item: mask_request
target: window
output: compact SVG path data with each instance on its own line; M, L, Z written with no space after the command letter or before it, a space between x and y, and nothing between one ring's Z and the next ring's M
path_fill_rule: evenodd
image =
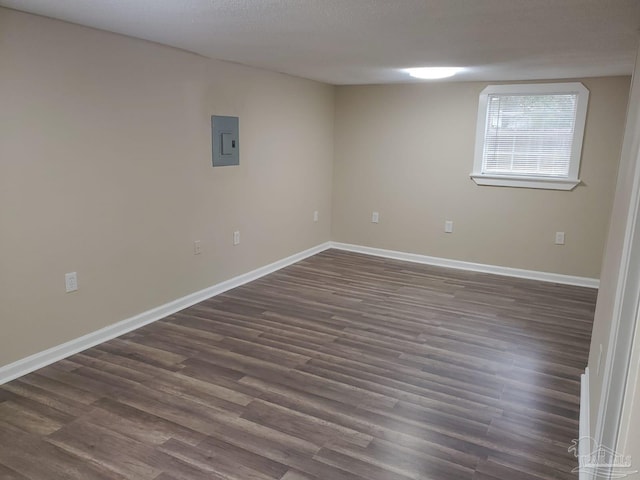
M472 179L479 185L485 185L570 190L580 183L578 176L589 92L581 83L557 83L553 84L527 84L487 86L480 95L474 165Z

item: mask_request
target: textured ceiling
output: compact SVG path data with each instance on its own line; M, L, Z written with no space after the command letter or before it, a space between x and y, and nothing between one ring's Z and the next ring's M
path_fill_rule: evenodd
M412 81L400 68L423 66L462 66L468 69L457 76L457 80L516 80L630 74L640 29L640 0L0 0L0 5L157 42L204 55L335 84L362 84Z

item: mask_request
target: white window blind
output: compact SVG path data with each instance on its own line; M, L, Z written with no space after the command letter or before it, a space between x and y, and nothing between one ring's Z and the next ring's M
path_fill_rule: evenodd
M564 84L527 84L488 86L481 95L478 116L478 127L476 143L476 155L472 177L478 184L543 188L572 189L578 182L578 174L588 95L588 91L580 84L568 83Z
M483 173L551 176L568 178L574 132L577 101L577 94L537 95L505 95L491 94L488 101L487 120L483 158Z

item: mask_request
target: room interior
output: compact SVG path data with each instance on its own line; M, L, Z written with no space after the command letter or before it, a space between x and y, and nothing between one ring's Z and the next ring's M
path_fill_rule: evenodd
M150 4L118 9L104 2L92 9L51 5L46 2L2 0L0 4L0 226L0 325L0 383L9 385L42 368L75 369L74 354L112 356L122 342L161 342L162 331L173 339L185 308L220 311L222 305L253 304L249 293L276 292L295 298L286 283L289 275L325 300L340 294L313 283L313 275L340 275L359 287L362 279L349 277L368 257L373 276L407 270L418 285L426 276L445 283L473 280L462 290L483 299L476 303L526 302L510 290L530 287L546 306L570 299L581 306L559 335L577 335L588 348L577 346L571 372L575 394L576 434L632 458L633 470L640 470L640 435L631 427L639 422L640 329L636 329L640 283L640 243L635 228L640 202L640 92L636 64L640 7L633 1L617 0L606 6L583 0L553 9L547 2L512 2L504 16L518 26L548 20L540 37L517 36L513 25L481 40L499 0L478 8L474 1L447 7L444 2L407 2L406 11L387 1L344 7L330 1L323 8L277 1L245 7L250 21L243 25L235 3L194 2L193 12L172 4L156 8L167 16L157 18ZM590 93L580 169L581 184L571 191L477 186L471 178L479 94L489 84L580 81ZM417 51L398 51L391 37L399 31L384 25L413 18L407 29L413 35L426 22L433 30L430 63L463 62L475 66L453 80L415 81L400 71ZM239 117L240 165L212 167L211 115ZM321 473L269 470L263 465L234 473L241 479L265 467L264 477L291 480L323 478ZM313 38L328 25L335 41L313 55L287 37ZM10 434L17 393L6 389L0 396L0 427ZM531 466L508 464L524 478L570 478L570 472L533 471ZM497 41L507 33L532 50L519 57ZM219 23L220 44L208 42L205 33L218 12L229 23ZM123 473L123 478L181 478L174 472ZM454 47L433 40L449 28L462 39ZM363 478L326 453L318 462ZM468 478L495 479L499 473L467 468ZM65 292L65 273L77 272L77 291ZM371 45L358 37L373 25L381 28ZM371 294L353 293L365 306L380 309ZM38 478L38 472L22 477L2 460L8 478ZM398 478L439 478L439 470L415 477L403 470ZM245 386L258 389L259 380L253 370ZM563 245L554 243L555 232L565 232ZM335 265L335 273L325 271L319 260ZM351 443L363 442L350 425ZM177 18L172 31L161 19ZM285 354L285 363L301 353L293 350ZM198 8L214 9L201 20ZM355 459L354 446L343 446L348 455ZM243 26L244 42L232 35ZM187 441L212 442L184 434ZM452 221L452 232L444 232L445 221Z

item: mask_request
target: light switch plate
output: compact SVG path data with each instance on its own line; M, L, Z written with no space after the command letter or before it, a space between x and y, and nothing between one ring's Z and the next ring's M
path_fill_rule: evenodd
M445 223L445 227L444 229L445 233L453 233L453 221L449 220L446 220Z

